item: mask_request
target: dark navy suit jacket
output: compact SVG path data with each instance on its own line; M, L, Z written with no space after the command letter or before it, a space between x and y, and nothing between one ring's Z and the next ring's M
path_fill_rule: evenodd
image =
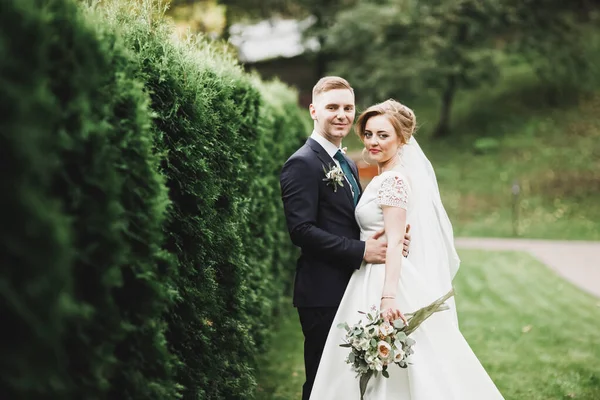
M350 187L347 182L336 190L324 181L325 175L323 167L329 170L335 163L322 146L310 137L305 144L287 160L283 167L280 177L281 192L288 229L292 242L301 249L301 254L297 262L294 286L293 302L295 307L338 307L352 273L361 266L366 244L359 240L360 230L355 219L355 208ZM347 159L357 182L359 182L358 171L353 161Z

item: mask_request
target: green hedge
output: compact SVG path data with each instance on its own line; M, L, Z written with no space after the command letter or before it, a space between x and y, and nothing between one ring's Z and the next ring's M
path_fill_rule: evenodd
M43 71L45 49L31 47L31 41L42 41L47 33L46 24L38 12L31 13L29 2L10 2L2 5L0 16L0 148L0 186L3 194L0 199L0 315L3 321L0 364L1 394L4 398L17 398L49 390L61 391L65 388L65 365L55 362L66 357L61 342L67 322L69 295L72 289L71 264L75 254L70 246L69 221L62 213L60 203L51 195L53 176L57 173L59 160L56 155L49 153L53 146L53 141L46 130L57 112L54 98L46 86L47 73Z
M278 171L284 160L298 147L308 131L305 118L296 105L296 94L280 83L265 83L247 73L225 52L201 39L175 43L156 3L103 2L101 8L80 10L69 0L9 0L0 16L0 111L9 116L0 122L1 185L7 195L2 197L0 311L10 327L2 344L0 393L16 399L37 396L46 398L245 399L254 397L254 357L267 344L269 328L281 297L289 291L295 255L286 234L278 188Z
M302 145L311 128L308 124L307 112L298 108L296 94L279 82L262 82L255 77L254 82L262 94L261 117L259 123L260 139L255 149L254 170L258 172L251 180L250 193L250 222L244 235L247 259L251 267L250 276L246 281L250 288L249 324L261 353L265 348L264 339L269 338L268 331L271 327L271 309L277 310L279 300L283 294L290 295L292 291L293 276L297 256L296 249L289 239L281 201L279 185L279 174L284 161L298 148Z
M113 34L98 27L95 31L71 2L20 0L5 2L2 13L1 102L3 110L1 147L7 154L1 180L7 186L2 207L2 231L2 308L9 318L11 340L2 340L3 358L2 378L10 399L52 394L60 398L100 398L118 393L121 397L163 398L175 392L169 369L171 358L164 343L162 316L166 308L167 291L156 272L167 260L162 249L162 228L166 215L167 193L152 148L153 140L148 98L135 76L130 57Z

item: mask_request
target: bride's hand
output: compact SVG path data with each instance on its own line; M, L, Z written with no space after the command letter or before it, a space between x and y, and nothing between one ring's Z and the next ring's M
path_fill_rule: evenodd
M395 299L387 298L383 298L381 302L380 308L382 317L385 321L390 322L400 319L407 325L407 320L398 307Z

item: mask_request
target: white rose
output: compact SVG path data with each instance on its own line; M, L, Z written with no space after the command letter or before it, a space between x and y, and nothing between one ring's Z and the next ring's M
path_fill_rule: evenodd
M369 346L369 342L366 338L362 337L364 338L354 338L353 341L352 346L357 349L360 350L367 350Z
M392 349L390 344L384 341L379 341L377 345L377 348L378 354L381 359L385 359L389 358L392 352Z
M360 349L365 351L369 349L370 345L370 340L366 339L368 338L363 338L361 342L360 343Z
M394 332L394 327L388 322L386 321L379 325L379 333L384 337L389 335Z
M399 348L396 349L394 356L394 362L399 362L404 358L405 354L405 353L400 346Z

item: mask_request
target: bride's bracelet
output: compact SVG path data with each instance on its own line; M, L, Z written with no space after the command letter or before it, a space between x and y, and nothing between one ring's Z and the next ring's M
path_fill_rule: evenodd
M385 295L380 298L382 299L395 299L395 296L387 295Z

